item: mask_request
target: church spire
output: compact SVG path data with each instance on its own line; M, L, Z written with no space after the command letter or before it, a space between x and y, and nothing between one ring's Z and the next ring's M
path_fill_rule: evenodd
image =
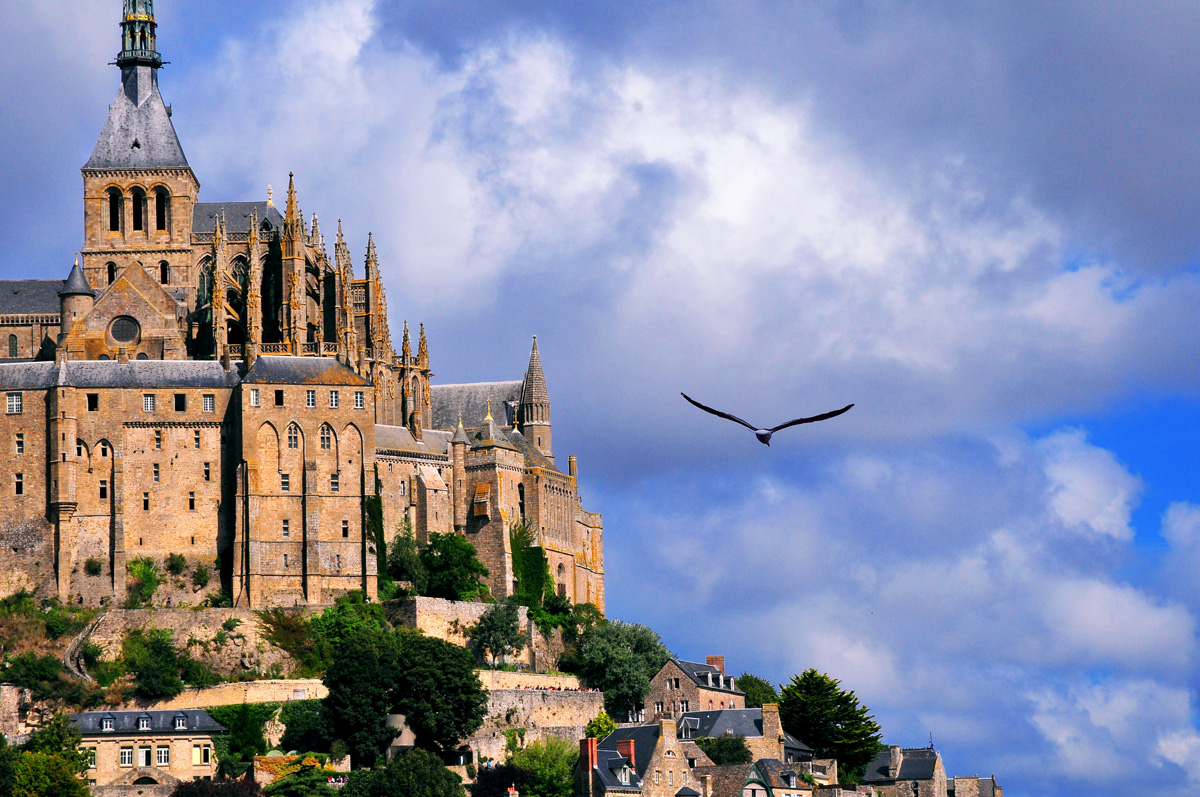
M286 208L285 209L285 222L295 224L302 222L298 205L294 179L294 173L289 173L289 183Z
M368 232L368 247L366 263L366 279L371 280L378 280L380 277L377 252L372 232Z
M419 365L424 368L428 368L429 358L429 353L424 324L420 323L420 329L419 344L417 356L417 360Z
M406 319L403 327L402 350L402 360L406 365L410 363L412 356L411 341Z
M156 48L156 26L153 8L153 0L124 0L124 11L121 24L122 30L122 49L115 62L119 67L136 66L149 66L156 69L162 66L163 61Z
M538 448L541 453L553 462L550 399L540 357L536 336L534 336L532 349L522 389L520 409L520 429L523 435Z

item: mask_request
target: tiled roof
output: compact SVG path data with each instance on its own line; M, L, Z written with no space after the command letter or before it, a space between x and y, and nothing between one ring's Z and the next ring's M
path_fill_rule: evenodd
M868 765L862 779L863 783L930 780L934 777L938 757L935 750L928 748L902 749L900 770L896 778L892 778L888 775L890 755L889 749L885 748Z
M89 170L122 169L188 168L188 164L170 117L159 91L156 71L148 67L138 67L124 84L109 109L107 120L85 169Z
M457 425L460 417L466 427L477 428L483 423L488 411L489 398L493 416L500 426L512 427L520 399L522 381L513 381L432 386L431 393L433 416L433 427L437 429L453 430Z
M677 659L671 659L695 684L704 688L740 695L744 693L736 689L727 689L716 685L717 677L724 674L716 666ZM710 673L713 677L714 684L710 686L707 677Z
M67 361L60 366L49 362L10 364L0 363L0 389L19 389L23 390L46 389L54 385L90 388L232 388L238 384L239 376L237 370L228 371L217 361L133 360L125 364L114 360L101 361Z
M227 233L248 233L251 215L256 214L260 228L264 220L270 223L272 228L277 229L282 227L284 220L283 216L271 203L263 202L197 203L193 208L193 233L211 233L215 231L218 218L224 213Z
M355 386L370 386L369 382L337 359L328 357L260 356L243 380L246 384L281 384L304 385Z
M207 733L221 733L227 730L203 710L178 710L174 711L95 711L72 715L71 720L83 736L123 735L152 733L157 734L186 733L202 732ZM141 719L150 719L150 731L139 730ZM113 719L113 729L106 731L102 722L106 719ZM176 729L176 718L183 718L187 726L182 729Z
M0 315L58 315L61 310L60 292L64 286L64 280L1 280L0 285Z

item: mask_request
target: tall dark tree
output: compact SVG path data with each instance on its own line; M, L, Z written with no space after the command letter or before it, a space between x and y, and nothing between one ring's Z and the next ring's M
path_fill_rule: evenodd
M172 634L164 629L151 628L145 631L137 630L130 632L123 643L123 653L127 668L134 678L136 696L147 700L158 700L177 696L185 688L180 676L181 662L179 653L174 647Z
M387 558L387 574L397 583L406 582L412 585L406 591L414 595L426 595L428 588L428 574L422 561L418 544L410 524L406 521L402 524L388 549Z
M514 767L526 773L524 790L520 791L523 797L574 797L574 770L579 757L579 746L553 736L532 743L512 756L511 763Z
M442 534L434 532L429 535L429 544L420 552L420 560L428 576L426 595L445 599L468 601L488 595L488 588L482 580L488 576L489 572L479 559L475 548L466 538L453 533Z
M354 772L350 781L339 793L344 797L465 797L465 791L460 777L446 768L437 755L420 749L414 749L394 758L384 767L377 768L369 772Z
M722 735L717 737L696 739L696 743L705 754L718 766L724 766L751 763L753 759L752 753L746 744L744 735Z
M393 710L405 715L409 726L414 733L419 747L436 751L451 749L479 729L486 714L487 696L476 674L474 656L467 650L444 641L412 632L400 632L396 636L399 665L394 672L391 695Z
M332 663L325 673L324 683L330 691L321 711L326 724L326 738L344 740L357 766L372 766L379 755L397 735L395 729L387 727L387 718L393 701L392 688L397 669L397 653L394 635L390 632L382 633L360 628L346 636L335 649Z
M844 774L843 782L855 782L878 751L882 749L880 727L852 691L842 689L838 680L810 668L791 680L782 690L779 706L783 729L812 747L816 756L836 758L839 764L839 774Z
M489 656L493 669L500 659L522 649L526 643L526 636L520 630L518 605L514 602L507 601L490 606L477 623L468 629L467 635L471 641L471 646L482 660Z
M744 672L735 680L737 688L745 693L745 708L757 708L769 703L778 703L779 696L774 687L766 680L752 674Z
M579 642L578 669L592 686L604 691L606 711L617 721L625 721L633 711L640 708L649 689L651 679L672 656L657 634L646 626L613 621L598 623L583 634Z

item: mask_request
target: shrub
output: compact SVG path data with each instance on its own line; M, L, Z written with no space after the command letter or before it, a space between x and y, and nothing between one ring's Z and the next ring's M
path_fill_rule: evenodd
M194 585L202 589L207 587L210 581L210 571L207 565L201 564L196 566L193 572L192 579Z
M322 715L322 700L302 700L287 702L282 709L279 720L287 727L280 743L285 750L292 750L312 752L325 752L331 749L330 740L325 732Z
M155 592L163 580L155 562L147 557L137 557L127 563L127 570L130 576L127 598L125 608L134 609L148 605L151 601Z
M133 674L135 683L135 694L140 698L153 700L174 697L184 689L180 674L181 666L180 655L174 647L171 632L161 629L150 628L144 631L140 629L129 632L123 643L123 655L128 671Z
M263 732L266 723L280 706L272 703L256 704L243 703L239 705L216 707L207 710L214 720L229 729L229 733L213 737L221 774L235 778L243 775L253 762L253 757L267 753L267 746Z
M172 553L166 557L167 568L168 572L174 576L181 575L185 570L187 566L186 558L182 554Z
M597 717L587 724L585 731L585 735L590 738L602 739L605 738L617 729L617 725L602 708Z
M90 640L81 647L80 652L81 658L85 666L90 668L96 665L102 652L102 648L98 644Z
M234 617L230 617L223 622L222 629L228 632L233 632L241 623L241 619Z
M723 735L715 738L702 738L696 739L696 743L717 766L724 766L749 763L754 759L745 741L745 737L741 735Z
M89 557L85 563L85 573L89 576L98 576L102 574L103 568L103 563L99 558L93 557Z

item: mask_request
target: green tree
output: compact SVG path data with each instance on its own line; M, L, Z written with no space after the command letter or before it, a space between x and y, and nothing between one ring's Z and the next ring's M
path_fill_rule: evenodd
M285 703L279 717L286 729L280 742L283 749L304 752L328 752L330 744L322 714L323 700L301 700Z
M310 621L311 632L328 644L330 649L336 648L344 638L364 629L378 635L391 627L387 620L385 608L377 603L366 604L364 594L357 590L337 598L334 605L329 607Z
M265 797L334 797L338 793L327 783L332 772L312 763L302 763L298 770L267 785L262 792Z
M478 678L473 657L469 651L441 640L410 632L402 632L397 635L399 665L393 678L392 704L397 713L404 714L416 737L418 746L437 751L449 749L475 732L481 725L486 714L487 696Z
M507 601L490 606L477 623L467 630L467 636L471 641L471 645L481 659L490 655L492 668L496 667L500 658L518 652L526 645L526 636L520 631L518 605L514 602Z
M386 566L388 574L395 583L407 582L412 585L410 591L412 595L426 595L429 584L429 577L422 560L418 544L410 522L404 520L398 528L397 533L388 549Z
M745 708L757 708L769 703L778 703L779 696L774 687L766 680L752 674L744 672L735 681L737 688L745 693Z
M752 754L745 741L745 737L741 735L724 735L716 737L696 739L696 743L711 760L718 766L724 766L751 763L753 759Z
M783 687L779 703L781 722L784 730L812 747L816 756L822 758L830 757L838 760L843 783L855 783L869 762L882 747L880 727L852 691L842 689L838 680L810 668Z
M465 797L465 791L460 777L447 769L437 755L421 749L414 749L393 758L385 767L377 768L369 772L356 772L352 776L349 784L340 791L341 797Z
M477 557L476 549L465 537L452 533L441 534L434 532L429 535L429 543L420 553L420 560L428 575L427 595L445 599L466 601L489 596L489 591L482 579L489 575L489 571Z
M527 773L521 797L574 797L574 769L579 756L579 750L577 746L556 737L549 737L542 740L536 741L514 754L510 760L512 766Z
M88 797L89 790L69 761L65 757L39 752L23 753L16 762L14 767L12 797Z
M479 770L475 783L470 786L471 797L507 797L509 786L514 787L523 797L527 792L528 787L527 783L530 778L529 773L506 762L495 766Z
M602 708L597 717L590 721L585 728L585 735L590 738L603 739L605 738L617 729L617 725Z
M80 747L82 736L71 721L70 716L60 711L48 722L32 734L29 740L23 745L22 750L27 753L41 753L61 757L77 773L81 774L87 770L88 757Z
M334 651L332 663L325 673L324 682L329 691L322 710L327 738L343 740L357 765L369 767L398 733L387 725L387 719L393 699L392 692L397 670L397 650L394 633L381 634L362 628L346 636Z
M128 633L122 647L127 670L134 676L135 688L134 692L137 697L149 700L157 700L177 696L183 689L183 682L180 676L181 666L180 655L174 646L171 633L164 629L151 628L146 630L136 629Z
M15 770L21 754L18 750L8 745L7 738L0 733L0 794L13 794L14 787Z
M267 744L264 733L265 724L274 714L279 705L272 703L257 704L244 702L237 705L209 708L208 712L213 719L227 728L229 732L214 738L214 745L217 749L220 770L225 776L240 777L249 769L255 756L267 753Z
M601 689L605 697L605 709L612 717L623 720L641 706L650 686L651 679L671 657L671 653L663 644L657 634L646 626L614 621L599 623L584 634L580 640L578 661L579 669L591 686Z

